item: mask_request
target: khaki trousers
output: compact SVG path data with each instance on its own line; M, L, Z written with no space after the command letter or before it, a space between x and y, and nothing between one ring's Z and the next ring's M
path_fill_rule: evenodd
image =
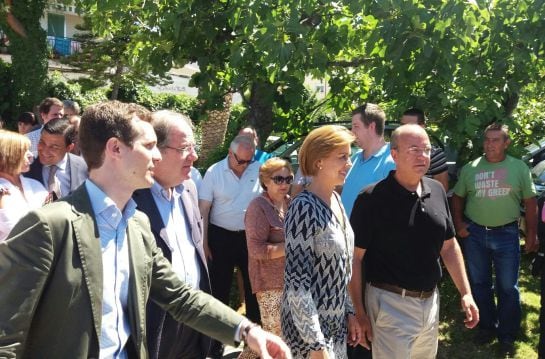
M426 299L407 297L371 286L366 284L365 303L373 331L372 352L373 359L420 359L435 358L437 354L438 342L439 307L439 294L437 288L432 296Z

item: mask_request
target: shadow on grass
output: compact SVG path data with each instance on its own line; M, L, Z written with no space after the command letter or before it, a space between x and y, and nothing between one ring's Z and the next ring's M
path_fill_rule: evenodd
M463 321L464 316L460 308L460 297L446 270L444 277L439 286L441 295L440 329L438 358L445 359L464 359L469 358L482 359L501 358L498 348L497 340L490 344L482 345L475 344L473 340L476 331L465 328ZM538 278L532 277L528 268L530 263L530 256L523 254L521 261L521 269L519 283L522 305L522 315L521 332L515 344L516 350L514 358L527 359L537 358L537 346L539 338L539 331L540 283Z

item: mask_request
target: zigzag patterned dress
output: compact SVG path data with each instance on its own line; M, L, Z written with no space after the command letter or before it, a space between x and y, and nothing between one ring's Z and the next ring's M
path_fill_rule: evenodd
M286 246L286 260L284 290L282 301L281 323L283 336L291 350L294 358L309 358L311 350L327 349L331 358L346 358L347 314L354 312L348 292L348 285L351 275L354 236L343 207L343 218L338 219L328 205L310 191L304 191L294 199L289 208L285 220ZM335 193L338 201L339 196Z

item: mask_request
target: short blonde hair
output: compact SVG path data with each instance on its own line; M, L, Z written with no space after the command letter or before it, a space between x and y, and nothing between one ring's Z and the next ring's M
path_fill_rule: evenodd
M278 157L274 157L269 159L260 167L259 172L259 180L261 185L264 190L268 190L265 184L265 180L271 177L273 173L280 169L285 168L293 175L293 171L289 161Z
M30 147L30 140L25 136L15 132L4 130L0 130L0 171L12 175L17 175L24 162L26 154Z
M325 125L310 132L302 144L299 154L299 162L301 171L304 176L313 176L316 174L317 170L316 162L328 156L337 149L348 144L349 145L355 140L355 136L345 127L337 125Z

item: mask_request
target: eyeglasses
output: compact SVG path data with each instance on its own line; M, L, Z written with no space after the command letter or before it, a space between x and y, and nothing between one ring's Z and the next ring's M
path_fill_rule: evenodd
M415 146L410 146L407 151L410 155L415 156L421 155L430 156L432 149L431 147L420 148Z
M239 165L250 164L254 162L254 160L253 158L249 160L240 160L236 154L235 152L232 152L233 155L238 164Z
M277 176L271 177L271 178L275 184L279 185L284 183L288 184L288 185L292 183L294 179L294 177L295 176L291 175L285 177L278 175Z
M192 143L178 148L177 147L165 146L163 147L171 149L176 151L182 155L189 153L193 151L196 151L196 144Z

